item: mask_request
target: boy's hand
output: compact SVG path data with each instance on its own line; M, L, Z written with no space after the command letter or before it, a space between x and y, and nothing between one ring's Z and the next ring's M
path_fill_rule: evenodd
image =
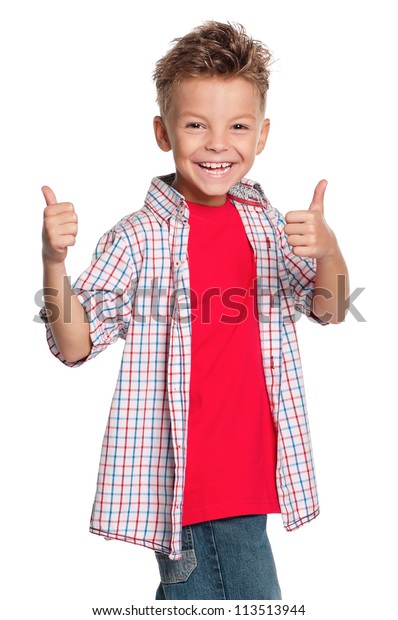
M77 216L74 210L73 204L68 202L58 203L54 193L48 186L41 187L47 206L44 210L43 233L42 232L43 248L43 261L54 263L64 263L67 253L67 247L75 245L75 240L77 233Z
M337 250L337 241L333 232L328 226L324 217L324 195L327 184L327 180L321 180L316 186L311 204L308 210L289 211L286 215L286 221L285 232L287 236L288 243L292 246L294 254L298 256L320 259L328 258L334 256Z

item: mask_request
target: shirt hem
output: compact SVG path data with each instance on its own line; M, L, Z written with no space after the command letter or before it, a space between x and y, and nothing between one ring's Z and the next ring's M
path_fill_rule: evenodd
M320 513L320 509L319 508L312 513L304 516L291 523L289 523L285 525L285 529L288 531L293 531L299 528L303 525L316 518Z
M147 540L131 536L119 534L113 532L109 532L90 526L89 528L89 532L103 537L107 540L119 540L125 542L138 545L143 546L162 553L171 553L171 548L152 541Z
M259 505L257 502L252 504L248 503L242 504L240 508L235 508L232 510L227 509L215 512L201 513L201 516L195 516L191 513L186 513L191 516L187 516L185 514L182 522L183 526L210 520L214 520L250 514L259 514L282 513L279 505L274 503L266 505Z

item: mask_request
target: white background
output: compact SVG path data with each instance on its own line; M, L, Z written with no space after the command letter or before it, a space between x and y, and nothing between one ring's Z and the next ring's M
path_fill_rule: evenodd
M65 367L48 352L43 325L32 321L38 310L34 298L41 285L41 230L44 201L40 188L45 183L53 188L59 201L73 201L80 220L77 244L69 253L66 266L73 281L87 266L98 238L124 215L141 207L152 176L173 171L172 156L157 149L151 123L157 109L151 76L156 60L168 50L169 42L207 19L241 22L253 37L265 41L278 60L273 67L267 108L271 129L267 146L248 176L261 182L271 203L282 212L309 207L316 182L326 177L325 216L336 233L349 267L352 288L366 288L354 303L366 321L359 322L350 314L344 324L323 328L302 318L298 325L321 506L320 518L292 533L285 532L279 515L271 515L268 528L285 602L306 604L306 617L318 620L394 616L393 595L396 584L396 385L396 271L393 250L396 236L397 50L392 1L263 1L140 2L126 1L15 1L0 12L1 90L1 161L2 369L1 500L1 558L5 570L6 618L90 619L91 607L154 604L159 577L153 551L119 541L106 542L88 531L102 439L122 351L121 341L78 370Z

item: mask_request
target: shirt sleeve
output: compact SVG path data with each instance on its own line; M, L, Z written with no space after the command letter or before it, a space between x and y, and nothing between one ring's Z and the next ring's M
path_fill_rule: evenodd
M90 267L83 272L74 283L72 287L86 313L89 324L89 330L92 346L90 353L86 358L73 362L66 360L62 355L57 346L52 334L45 307L41 308L39 315L46 326L47 343L53 355L68 367L76 367L93 358L110 344L116 341L119 337L125 339L132 313L132 307L136 289L137 279L136 267L128 244L123 233L111 229L102 236L97 245L91 261Z
M311 309L315 286L316 268L316 259L298 256L293 253L292 249L287 240L287 236L284 230L286 223L284 216L278 212L278 230L280 246L289 280L290 287L293 295L295 309L306 315L322 325L327 325L328 323L323 321L313 313Z

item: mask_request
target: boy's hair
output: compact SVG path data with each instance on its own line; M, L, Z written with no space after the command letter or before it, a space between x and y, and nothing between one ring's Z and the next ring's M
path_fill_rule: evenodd
M185 78L215 76L220 78L241 77L246 79L256 87L259 93L261 109L265 109L267 91L269 87L269 66L272 60L271 53L263 43L252 39L246 32L244 27L238 23L223 23L211 20L195 28L191 32L180 38L173 39L171 43L176 43L157 63L153 75L157 92L157 102L162 116L168 112L176 88Z

